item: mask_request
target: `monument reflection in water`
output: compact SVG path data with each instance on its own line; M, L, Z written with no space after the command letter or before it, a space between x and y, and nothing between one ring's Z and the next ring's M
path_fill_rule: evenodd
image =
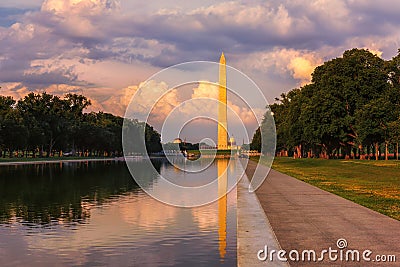
M227 226L227 183L228 179L227 175L228 175L227 169L228 165L228 160L221 159L217 161L218 177L218 194L219 198L218 203L218 212L219 228L218 232L219 236L219 251L221 259L224 259L226 254L226 240L227 230L226 232Z
M143 192L133 181L123 162L86 162L80 163L46 164L18 166L0 166L0 261L2 266L90 266L94 265L131 266L236 266L236 192L232 191L215 202L198 208L178 208L167 205L153 199ZM176 172L173 166L161 160L153 162L161 175L177 177L182 181L197 180L204 176L191 176L182 172ZM227 169L228 160L219 160L211 165L207 173L214 176L223 169L227 170L229 175L237 169L233 165ZM148 187L157 186L159 177L153 177ZM219 182L221 191L225 186L222 178ZM138 169L145 176L147 171Z

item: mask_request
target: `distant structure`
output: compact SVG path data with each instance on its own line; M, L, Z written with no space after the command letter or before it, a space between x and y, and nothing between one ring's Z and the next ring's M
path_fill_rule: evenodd
M181 144L182 142L183 141L179 138L175 138L173 141L174 144Z
M218 142L217 146L218 150L225 150L229 149L228 144L227 120L227 89L226 66L226 62L225 57L223 52L220 57L219 76L219 90L218 125Z
M237 145L235 138L232 136L231 135L227 144L227 149L230 150L239 150L243 147L241 145ZM213 146L206 143L200 143L199 145L199 149L204 150L213 150L218 149L218 146Z
M236 144L236 141L234 137L232 136L231 136L228 143L228 149L233 150L239 150L241 147Z

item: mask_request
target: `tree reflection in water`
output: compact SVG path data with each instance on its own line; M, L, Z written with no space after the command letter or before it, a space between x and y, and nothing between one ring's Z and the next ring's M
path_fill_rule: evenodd
M11 166L0 166L0 223L9 223L17 220L22 223L40 225L44 226L54 222L69 222L84 223L90 216L90 205L102 205L122 195L138 192L139 188L132 178L124 162L101 162L58 163ZM157 161L152 163L159 172L162 163Z

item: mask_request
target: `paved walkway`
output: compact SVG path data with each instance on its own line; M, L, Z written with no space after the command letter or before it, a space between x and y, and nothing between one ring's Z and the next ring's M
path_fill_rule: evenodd
M272 169L267 178L256 193L279 242L282 248L287 251L296 250L301 252L305 250L314 250L318 253L325 249L338 249L336 244L338 239L342 238L346 239L348 246L343 250L344 254L349 250L359 250L362 259L362 252L367 249L373 252L370 256L372 262L359 261L361 262L329 261L329 255L325 254L325 261L316 263L306 262L289 262L291 266L400 266L400 222L335 195L322 190L296 179L273 170ZM396 263L378 263L373 261L377 255L396 255ZM247 175L251 180L256 163L250 160L246 170Z

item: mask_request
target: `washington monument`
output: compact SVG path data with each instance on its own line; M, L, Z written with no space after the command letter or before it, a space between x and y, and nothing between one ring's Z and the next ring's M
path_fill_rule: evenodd
M220 58L219 75L219 87L218 122L218 144L217 146L218 150L224 150L228 149L228 144L227 121L227 89L226 66L226 62L224 54L222 53Z

